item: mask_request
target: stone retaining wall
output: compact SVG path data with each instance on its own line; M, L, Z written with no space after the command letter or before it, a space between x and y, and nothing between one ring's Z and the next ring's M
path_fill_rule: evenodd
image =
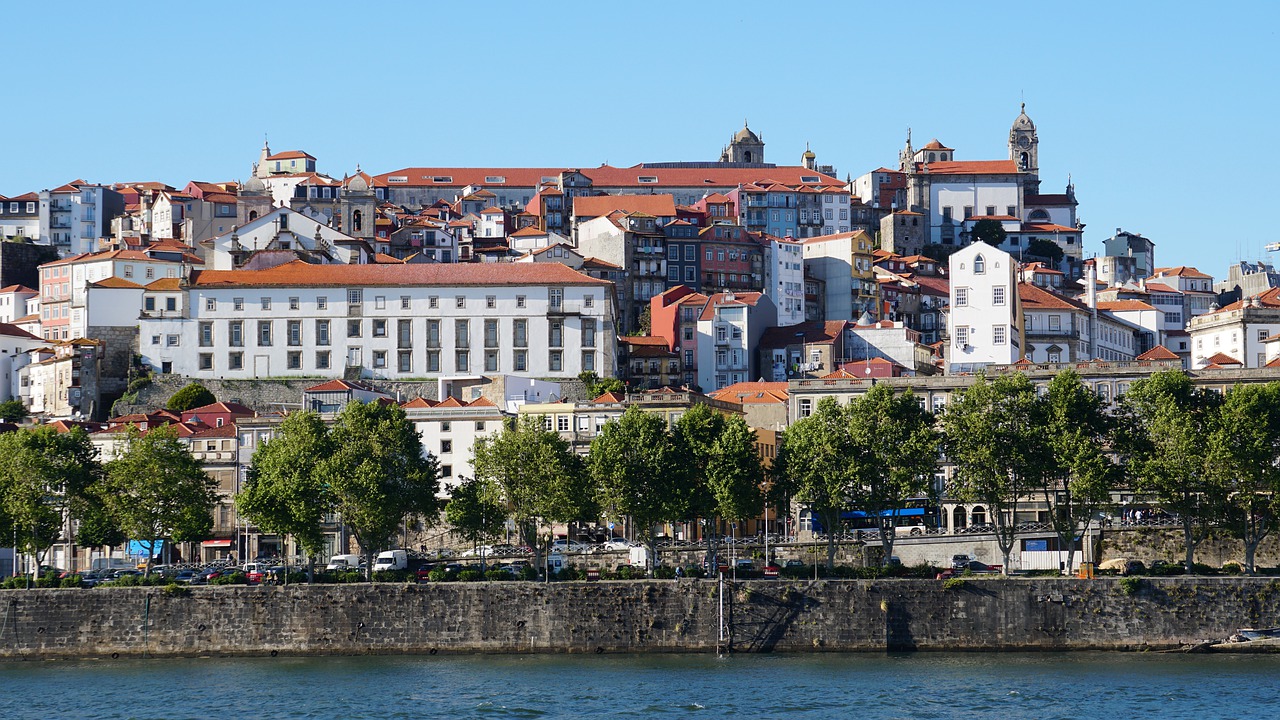
M715 581L682 580L643 582L377 584L273 587L197 587L177 596L158 588L107 588L0 592L0 658L226 655L505 652L713 652L719 645L720 588ZM1156 649L1225 638L1240 627L1280 625L1280 581L1245 578L1157 578L1122 584L1119 580L972 579L957 583L922 580L834 581L750 581L724 587L729 646L741 652L790 651Z

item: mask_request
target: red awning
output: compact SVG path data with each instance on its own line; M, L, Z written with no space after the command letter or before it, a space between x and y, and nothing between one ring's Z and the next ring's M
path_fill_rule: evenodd
M232 540L228 539L217 539L213 540L209 540L201 542L201 547L230 547L232 544Z

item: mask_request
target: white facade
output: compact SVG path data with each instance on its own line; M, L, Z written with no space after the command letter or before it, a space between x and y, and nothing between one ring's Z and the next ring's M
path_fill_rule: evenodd
M326 266L297 262L269 270L195 273L189 286L179 291L156 293L158 306L176 300L177 315L144 316L140 322L140 350L146 363L158 371L200 378L248 378L290 376L333 377L358 369L361 377L392 379L508 373L567 380L586 370L612 377L616 360L612 286L555 264L505 265L498 269L474 265L404 265ZM473 284L483 277L489 284Z
M0 196L0 238L13 237L25 237L38 242L41 237L38 198L33 192L17 198L7 198Z
M403 406L406 416L421 436L423 455L435 457L440 465L440 495L447 497L464 479L474 477L473 452L476 440L502 433L506 416L494 405L485 399L463 404L453 400L432 406L422 401L414 401Z
M797 242L766 236L764 251L764 291L774 303L777 310L777 326L790 326L805 321L804 290L804 246Z
M31 359L28 352L44 344L41 339L15 327L0 325L0 403L21 396L21 384L19 371L30 363Z
M77 184L51 191L47 190L40 192L40 235L59 250L63 255L75 255L97 250L98 240L109 235L112 216L119 209L110 206L120 201L120 194L102 185Z
M1020 186L1016 175L973 175L953 180L931 180L929 187L930 196L928 210L929 214L930 242L934 244L944 244L943 226L949 224L957 227L968 216L987 216L987 209L994 209L994 215L1018 217L1020 208ZM961 241L957 237L950 242L957 244Z
M984 243L976 243L951 254L949 261L950 289L949 342L947 351L948 373L971 371L989 364L1007 364L1017 361L1021 355L1021 317L1015 264L1011 255Z
M776 326L776 311L769 297L758 293L719 293L710 298L697 323L697 351L698 383L703 392L712 392L739 382L746 382L759 376L756 354L760 339L767 328Z
M361 264L369 261L362 242L346 234L288 208L278 208L238 228L208 240L207 267L212 270L231 270L235 268L235 252L249 252L268 249L290 249L330 255L334 262L346 264Z
M11 323L17 319L28 315L27 308L28 300L38 297L38 292L25 286L13 285L0 290L0 323Z
M1272 289L1260 296L1233 303L1217 311L1194 318L1189 325L1191 344L1191 369L1199 369L1214 362L1213 357L1220 353L1242 363L1244 367L1255 368L1264 366L1270 359L1266 353L1274 344L1265 341L1280 332L1280 299L1276 298L1280 290Z

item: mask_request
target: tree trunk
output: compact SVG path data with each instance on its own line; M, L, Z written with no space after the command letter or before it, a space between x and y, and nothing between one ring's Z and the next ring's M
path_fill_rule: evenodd
M1255 553L1261 538L1248 539L1244 542L1245 564L1245 570L1250 575L1256 575L1255 558Z
M314 554L308 552L307 579L308 584L314 584L315 564L315 559Z
M1194 552L1199 540L1195 538L1191 519L1184 514L1182 522L1183 523L1185 551L1184 568L1186 574L1190 575L1194 574Z
M881 565L888 566L891 562L894 544L896 540L896 528L893 523L894 517L881 517L878 521L883 554Z

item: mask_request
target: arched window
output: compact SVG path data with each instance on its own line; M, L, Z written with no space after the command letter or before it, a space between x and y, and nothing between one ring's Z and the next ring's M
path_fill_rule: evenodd
M352 231L358 232L362 230L362 214L360 210L355 210L352 215Z
M986 510L981 506L975 506L972 511L972 521L973 525L982 525L987 524Z
M1029 169L1029 157L1028 153L1024 152L1020 154L1020 169L1025 170Z
M953 511L953 528L960 529L967 527L967 519L964 507L957 506Z
M1044 209L1036 209L1029 216L1029 220L1034 221L1048 221L1050 218L1049 214Z
M982 255L976 255L973 264L974 267L973 272L976 274L985 274L985 261Z
M248 217L249 221L253 221L257 219L258 217L258 212L255 210L250 212Z
M745 162L749 163L753 161L751 151L745 151L744 156Z
M934 162L936 157L935 153L931 152L928 155L928 162Z

